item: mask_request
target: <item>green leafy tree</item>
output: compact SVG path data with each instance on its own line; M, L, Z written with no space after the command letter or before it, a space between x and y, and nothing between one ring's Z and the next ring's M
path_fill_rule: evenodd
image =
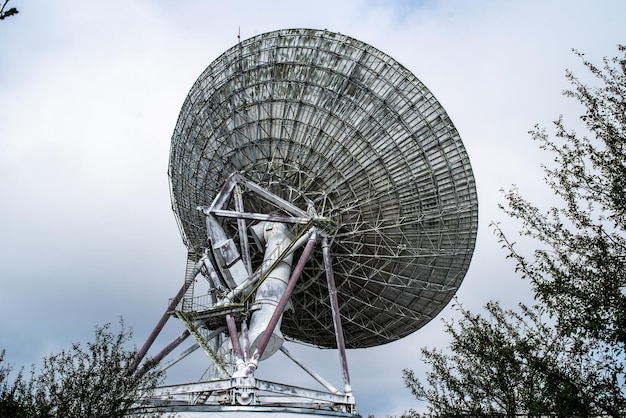
M0 416L57 417L124 417L136 407L136 400L147 397L162 379L162 372L150 366L144 367L134 373L129 373L129 367L135 359L136 351L124 349L133 334L120 321L121 329L118 333L111 332L110 325L96 327L94 340L84 345L74 343L70 350L65 350L44 358L40 370L32 369L28 381L19 373L13 384L9 384L7 378L11 370L8 366L0 367L0 377L2 385L0 396Z
M404 370L404 381L417 398L428 401L430 416L515 416L519 414L534 416L556 415L561 416L588 416L595 411L605 411L607 407L605 400L607 391L614 387L613 382L597 364L611 364L616 362L611 356L599 359L595 356L594 343L557 333L553 321L539 306L531 307L520 305L520 311L503 310L497 302L491 302L486 305L486 313L474 314L459 307L461 318L458 323L446 322L446 331L452 338L449 353L434 349L422 348L422 358L431 368L424 385L410 370Z
M5 350L0 353L0 417L25 418L32 416L28 407L31 401L31 387L28 383L24 381L22 371L20 371L12 382L9 379L14 366L5 363Z
M15 8L13 7L5 10L6 7L9 1L10 0L5 0L1 7L0 8L0 20L2 20L10 16L16 15L16 14L20 12Z
M584 106L585 112L581 117L590 135L580 135L567 129L562 116L555 122L556 130L553 140L544 129L537 127L530 133L542 148L554 154L554 160L550 167L545 166L546 181L556 195L562 199L564 206L551 208L545 213L514 190L506 194L509 207L503 208L508 215L523 222L522 234L535 238L541 246L530 259L515 251L502 232L498 230L523 276L532 282L536 295L559 319L559 325L564 331L604 341L616 355L624 355L626 340L626 61L626 46L619 46L622 57L604 60L604 66L600 68L585 60L583 54L577 53L601 85L596 87L589 87L568 71L567 76L574 88L564 93L577 100Z
M522 222L521 235L528 237L536 244L536 249L531 255L519 253L498 224L494 226L495 232L516 263L516 270L532 284L538 306L520 306L520 311L504 310L495 302L487 304L485 313L474 314L460 308L461 318L458 323L447 322L445 331L453 337L449 352L422 348L422 357L431 368L424 385L411 370L404 370L405 383L416 397L429 402L429 416L446 416L529 415L588 416L594 414L622 415L626 413L625 351L626 333L626 115L626 46L618 46L619 57L603 60L603 67L592 65L581 53L575 52L598 83L589 87L569 71L565 74L573 88L563 94L578 101L584 109L581 119L587 131L583 136L567 128L563 116L556 121L553 135L538 126L529 133L553 158L552 162L544 166L547 184L561 203L544 210L525 198L516 189L505 193L506 204L501 207L508 216Z

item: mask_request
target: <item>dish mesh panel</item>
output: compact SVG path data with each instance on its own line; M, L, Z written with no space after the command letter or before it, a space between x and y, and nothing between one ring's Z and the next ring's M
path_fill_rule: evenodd
M195 207L210 204L229 174L236 171L305 210L311 201L319 215L332 219L338 226L328 232L346 343L349 348L376 346L401 338L422 327L443 309L459 287L469 265L476 239L478 218L476 188L468 156L452 121L428 89L410 72L387 55L365 43L337 33L306 29L292 29L266 33L241 42L220 56L197 79L184 103L172 139L169 171L173 208L191 259L201 254L206 244L205 220ZM320 250L308 264L292 297L293 309L285 313L281 330L292 339L322 347L335 347L335 335ZM271 210L249 196L256 211Z

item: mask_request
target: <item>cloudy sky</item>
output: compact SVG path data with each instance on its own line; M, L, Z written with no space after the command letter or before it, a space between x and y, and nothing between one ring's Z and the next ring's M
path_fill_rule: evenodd
M136 344L140 346L183 281L186 254L170 206L167 170L170 137L184 99L194 81L211 61L236 42L239 30L243 39L278 28L308 27L340 32L370 44L397 59L428 86L452 118L469 153L476 176L480 206L480 228L474 259L457 297L468 309L478 309L493 298L509 306L529 298L527 284L516 278L488 223L499 220L513 236L517 226L498 212L497 203L503 201L499 189L516 184L525 195L540 203L550 195L542 188L540 162L547 159L526 134L536 122L548 128L560 113L574 120L580 109L560 93L568 86L563 74L566 68L585 74L571 48L583 51L592 62L616 54L616 44L626 42L626 1L529 0L525 1L452 0L232 1L228 2L137 0L31 2L10 0L21 13L0 22L0 348L6 348L8 361L20 366L36 362L43 356L92 337L94 325L125 319L135 332ZM420 346L445 347L442 320L455 314L447 307L436 320L407 338L385 346L349 352L351 375L359 412L384 417L420 405L402 385L401 370L407 367L423 373L418 354ZM335 353L300 351L335 383ZM183 371L193 380L203 371L197 361ZM181 332L180 324L170 324L169 338Z

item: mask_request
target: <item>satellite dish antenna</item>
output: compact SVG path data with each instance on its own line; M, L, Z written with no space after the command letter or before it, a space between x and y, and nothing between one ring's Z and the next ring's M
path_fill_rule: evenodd
M140 362L169 316L176 316L187 327L185 333L152 359L159 361L189 334L208 355L214 368L211 376L196 384L160 388L158 406L167 398L173 412L192 404L207 411L224 410L253 412L315 410L317 415L353 416L356 412L344 349L372 347L400 339L423 327L442 310L458 289L471 261L477 233L477 194L469 159L455 126L434 96L412 73L378 49L351 37L323 30L291 29L266 33L238 43L218 57L198 78L184 102L172 139L169 169L173 209L189 254L185 283L137 357ZM292 357L283 343L285 339L323 348L338 348L345 390L341 393L296 359L326 390L317 392L263 381L254 377L260 362L280 350Z

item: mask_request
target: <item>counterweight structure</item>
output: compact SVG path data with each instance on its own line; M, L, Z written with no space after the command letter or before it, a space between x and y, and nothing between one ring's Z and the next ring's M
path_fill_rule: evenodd
M189 254L185 282L166 314L179 318L187 329L179 340L190 334L213 362L211 377L191 386L164 388L152 405L179 405L276 411L285 406L317 414L351 416L356 413L350 385L345 349L372 347L400 339L422 327L442 310L457 290L469 266L476 239L478 217L476 187L468 156L452 121L432 94L411 72L374 47L344 35L321 30L293 29L266 33L238 43L215 60L198 78L184 103L172 138L169 171L173 209ZM338 350L345 385L342 393L297 360L325 389L319 391L288 387L254 378L259 362L280 350L291 357L283 342L287 340ZM164 323L165 317L140 352L140 361ZM155 357L159 360L180 342L176 341Z

